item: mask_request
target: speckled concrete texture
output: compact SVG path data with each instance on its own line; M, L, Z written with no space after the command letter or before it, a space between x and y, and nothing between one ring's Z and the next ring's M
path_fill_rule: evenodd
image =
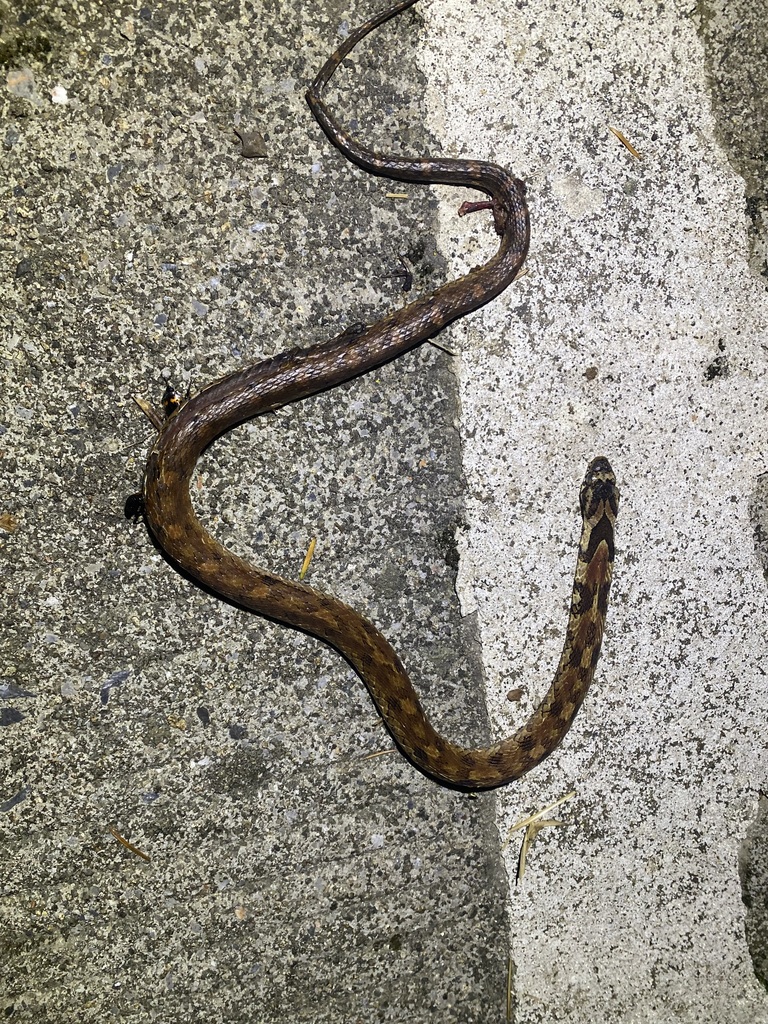
M557 812L567 826L545 830L533 848L525 880L509 898L518 1022L697 1022L751 1024L768 1022L766 982L765 815L758 802L767 780L765 489L768 437L768 306L756 182L764 184L765 128L765 12L665 3L447 2L425 6L427 49L423 62L435 131L462 153L486 152L528 181L533 231L528 273L497 302L457 326L470 528L462 532L462 593L465 609L478 611L496 732L503 735L547 687L561 644L578 532L578 488L588 458L601 453L612 459L622 491L615 580L605 650L595 686L563 747L535 772L499 797L502 836L521 813L577 789L577 797ZM440 239L458 273L469 249L464 229L446 215ZM731 84L735 80L753 83L748 103ZM621 131L641 156L635 157L609 129ZM514 708L505 695L520 686L525 696ZM751 176L746 186L739 170L748 158Z
M0 405L0 477L3 603L0 666L0 1014L11 1021L313 1022L428 1021L486 1024L504 1017L508 940L493 796L467 797L429 783L394 752L357 677L334 652L308 638L228 607L175 574L121 507L139 484L152 429L132 402L134 392L158 402L166 378L193 390L253 359L328 337L403 303L401 254L422 290L445 280L446 268L434 250L435 199L425 190L391 185L357 171L329 146L302 99L305 85L348 29L374 12L371 4L225 3L114 5L74 0L67 4L2 5L3 119L2 351L4 388ZM437 721L451 734L481 742L487 735L480 664L471 621L462 620L454 587L464 494L451 357L428 346L359 381L242 428L215 446L202 462L193 487L199 512L224 543L295 579L311 537L319 539L309 579L366 611L401 651ZM415 68L422 16L410 13L380 33L341 76L329 99L352 130L374 144L422 154L431 148L423 106L425 83ZM264 159L243 158L235 129L264 137Z
M195 503L215 534L241 553L295 578L311 536L319 538L310 578L370 614L404 656L435 719L453 737L484 738L483 674L498 735L506 734L546 688L560 649L578 532L577 490L589 456L609 455L622 488L617 565L606 643L595 686L561 750L497 802L501 841L519 815L576 790L532 848L523 884L507 888L492 798L456 795L423 779L393 751L354 672L322 644L227 607L175 575L120 507L138 484L151 430L130 395L158 400L165 378L192 389L255 358L324 338L403 302L401 254L423 290L484 260L495 244L489 221L455 218L456 190L403 189L355 170L330 148L303 102L303 87L341 37L380 5L236 3L0 5L3 123L0 480L2 619L0 666L0 1011L11 1021L502 1022L510 950L517 1024L766 1024L768 1017L765 628L768 609L768 301L766 297L766 22L761 5L632 1L623 4L425 0L356 53L330 100L355 133L382 148L496 158L529 182L533 242L526 275L491 305L441 338L460 358L428 346L359 381L239 429L212 448L196 474ZM235 130L264 137L264 158L244 158ZM609 130L616 128L639 150L635 158ZM512 878L518 844L503 845ZM462 610L455 599L459 536Z

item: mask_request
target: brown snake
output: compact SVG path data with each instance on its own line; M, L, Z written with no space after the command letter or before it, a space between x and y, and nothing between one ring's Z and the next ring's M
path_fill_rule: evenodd
M601 646L614 556L613 528L619 500L614 475L605 457L591 461L580 494L583 524L564 649L552 685L533 715L513 736L487 748L463 749L440 736L429 722L401 661L380 632L363 616L331 596L257 568L226 550L201 526L192 508L188 484L200 455L217 437L244 421L367 372L434 336L447 324L490 301L514 281L528 250L529 228L524 185L501 167L481 161L382 156L362 147L337 124L321 99L321 92L344 57L372 29L413 5L418 0L404 0L354 31L326 63L306 93L310 108L326 134L346 157L371 173L406 181L463 185L486 193L500 238L499 251L484 265L393 312L374 324L350 330L327 342L305 349L294 349L232 373L204 388L164 422L149 456L144 480L143 505L147 524L165 554L194 580L239 606L311 634L336 648L359 673L400 750L420 769L441 782L468 789L493 788L520 777L554 751L569 728L593 678Z

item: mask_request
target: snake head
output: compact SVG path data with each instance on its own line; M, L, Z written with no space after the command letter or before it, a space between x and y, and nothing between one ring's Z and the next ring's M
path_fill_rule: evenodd
M597 521L604 516L608 516L612 524L615 519L618 511L619 493L616 483L616 479L611 466L607 458L600 456L590 461L580 492L580 503L582 516L585 521Z

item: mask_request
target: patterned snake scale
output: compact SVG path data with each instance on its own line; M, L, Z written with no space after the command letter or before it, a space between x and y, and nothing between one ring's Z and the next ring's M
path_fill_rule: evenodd
M147 524L166 556L191 578L228 601L326 641L349 661L366 685L397 746L417 768L441 783L472 790L492 788L519 778L549 755L565 736L592 681L601 646L614 556L613 528L619 500L614 475L605 457L591 461L580 494L583 524L564 649L552 685L530 719L511 737L484 749L463 749L439 735L427 719L401 660L374 625L335 598L256 567L229 552L204 530L193 510L188 486L199 457L216 438L244 421L366 373L438 334L446 325L495 298L515 279L528 250L529 224L524 185L499 166L481 161L383 156L364 148L337 124L320 95L341 61L372 29L418 2L403 0L354 31L326 63L306 93L309 106L328 137L348 159L371 173L410 182L461 185L486 193L500 240L498 251L486 264L393 312L371 325L356 327L321 345L288 351L232 373L201 390L163 423L146 466L142 504Z

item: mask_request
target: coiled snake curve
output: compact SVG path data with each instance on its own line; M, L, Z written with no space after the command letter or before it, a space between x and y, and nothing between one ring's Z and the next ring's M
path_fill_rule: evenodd
M529 224L524 185L499 166L481 161L383 156L364 148L339 126L320 96L340 61L374 28L418 2L403 0L354 31L324 65L307 92L308 105L328 137L347 158L371 173L410 182L451 184L472 187L490 198L477 205L491 207L500 242L498 252L484 265L393 312L376 323L346 331L326 343L285 352L232 373L204 388L164 421L149 455L143 487L143 510L148 527L167 557L198 583L239 606L314 635L336 648L359 673L398 747L414 765L438 781L466 789L487 789L515 780L543 760L557 746L569 728L591 682L601 646L614 554L613 530L619 496L610 464L601 456L590 463L581 490L582 531L564 649L552 685L531 718L511 737L484 749L463 749L440 736L429 722L401 661L380 632L364 617L331 596L267 572L230 553L203 529L193 510L188 486L199 456L220 435L246 420L363 374L432 337L451 322L492 300L515 279L528 250Z

